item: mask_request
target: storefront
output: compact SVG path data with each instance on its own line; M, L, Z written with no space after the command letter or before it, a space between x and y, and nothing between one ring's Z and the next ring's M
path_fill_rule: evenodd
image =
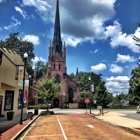
M18 69L22 67L22 71L23 70L24 64L20 55L19 55L15 52L4 48L0 48L0 116L5 116L7 112L12 111L14 111L14 116L16 116L20 115L21 104L21 100L24 100L24 107L23 112L26 112L27 110L27 105L24 95L22 98L21 95L22 95L21 93L23 89L23 84L23 79L18 79L19 74L22 75L24 71L21 72L21 69ZM28 90L28 76L26 72L25 88L24 89L27 90Z

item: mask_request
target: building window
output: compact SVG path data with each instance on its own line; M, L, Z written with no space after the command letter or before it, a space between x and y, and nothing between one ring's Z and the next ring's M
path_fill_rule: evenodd
M54 71L55 69L55 63L54 65Z
M13 110L13 105L14 95L14 91L10 91L6 90L5 97L5 99L4 110Z
M61 69L61 65L59 63L59 71Z
M60 76L57 74L55 77L55 81L56 83L60 83L61 81Z
M70 88L68 90L68 95L69 103L73 103L73 90L74 89Z

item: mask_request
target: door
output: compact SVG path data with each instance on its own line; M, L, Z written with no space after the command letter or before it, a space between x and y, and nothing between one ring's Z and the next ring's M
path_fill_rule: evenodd
M68 96L69 100L69 103L73 103L73 90L74 89L70 88L68 90L68 94L69 98Z
M59 98L58 100L57 98L53 100L53 108L59 108Z

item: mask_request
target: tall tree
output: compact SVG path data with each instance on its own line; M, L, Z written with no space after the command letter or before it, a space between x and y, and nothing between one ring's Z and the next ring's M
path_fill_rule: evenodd
M43 101L46 102L47 106L47 111L49 111L49 107L48 104L55 98L60 96L59 94L61 86L61 83L56 83L55 81L55 77L54 77L50 79L46 77L47 78L43 77L45 78L38 81L39 86L38 84L38 86L31 87L39 93L39 94L40 95L35 97L37 98L45 100Z
M46 63L46 66L43 61L39 60L40 61L37 61L35 65L37 72L36 79L37 77L37 79L41 77L47 73L47 69L48 63Z
M130 87L129 90L129 94L133 95L134 96L134 100L133 103L135 100L139 101L140 99L140 64L138 64L138 67L134 68L131 73L132 77L130 79L129 83Z
M130 93L133 97L133 103L136 101L140 101L140 58L138 58L138 60L137 67L133 69L132 69L131 73L132 77L130 79L129 84L130 86L129 91L129 95ZM134 36L133 39L137 42L138 42L136 45L140 46L139 41L140 43L140 39L138 37ZM140 23L138 23L139 28L140 27ZM131 101L132 103L132 100Z
M101 74L98 75L92 72L79 72L80 87L80 91L87 90L91 89L90 88L90 84L94 84L95 89L96 87L99 83L100 81L101 83ZM89 81L89 76L91 78Z
M95 97L97 104L97 105L101 105L105 107L107 104L106 100L107 102L106 97L107 99L107 89L105 85L105 82L100 82L96 88L95 93Z

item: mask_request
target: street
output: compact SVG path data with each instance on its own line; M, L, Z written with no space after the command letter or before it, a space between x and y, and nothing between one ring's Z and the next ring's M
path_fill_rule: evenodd
M79 139L88 140L133 140L131 139L139 140L139 136L137 136L118 127L112 126L103 122L102 122L95 118L85 114L80 114L70 113L72 114L56 115L46 116L42 116L37 119L34 124L30 126L28 130L24 133L20 139L21 140L39 140L37 139L44 140L81 140Z

